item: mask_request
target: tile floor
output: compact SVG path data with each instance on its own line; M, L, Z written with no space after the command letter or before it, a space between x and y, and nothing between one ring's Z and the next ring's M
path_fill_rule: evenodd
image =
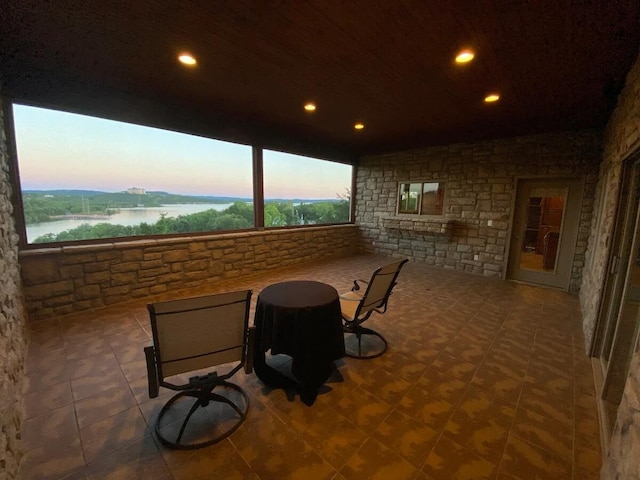
M23 440L26 453L22 471L23 479L347 479L564 479L585 480L599 478L600 452L598 425L590 364L584 353L578 298L558 291L458 273L411 262L403 269L386 314L367 321L388 337L389 351L374 360L344 359L312 407L305 406L296 394L265 388L254 375L237 374L235 380L251 394L250 413L244 425L221 443L196 451L171 451L160 446L148 426L168 395L148 399L143 346L150 344L147 302L169 298L156 297L73 316L43 321L31 326L31 343L28 364L27 418L24 423ZM252 287L254 304L260 290L273 282L292 279L318 279L346 292L354 278L367 278L386 258L365 255L310 265L300 265L220 284L170 294L174 297Z

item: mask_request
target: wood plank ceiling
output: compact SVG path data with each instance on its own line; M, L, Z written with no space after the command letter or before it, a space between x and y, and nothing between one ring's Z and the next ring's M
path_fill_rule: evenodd
M615 99L640 49L640 3L636 0L534 1L492 0L460 1L392 0L231 0L185 1L168 0L102 1L71 0L3 0L0 10L0 80L4 94L20 101L160 126L281 149L352 158L364 153L551 131L602 127L615 104ZM452 59L464 46L476 50L475 61L458 67ZM189 50L198 60L198 67L189 70L175 62L178 52ZM483 101L485 94L498 91L502 100L488 106ZM304 113L303 104L309 100L318 104L315 114ZM364 131L353 130L356 120L365 123Z

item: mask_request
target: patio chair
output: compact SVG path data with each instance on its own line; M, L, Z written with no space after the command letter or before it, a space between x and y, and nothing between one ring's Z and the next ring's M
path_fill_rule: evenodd
M249 406L248 396L239 386L227 380L244 367L246 373L252 373L252 347L253 329L248 328L248 319L251 291L245 290L148 304L154 345L144 348L147 367L149 394L150 398L157 398L161 386L178 392L164 404L155 423L155 432L162 443L170 448L183 449L196 449L213 444L227 437L236 430L245 419ZM222 374L216 370L206 373L202 370L221 366ZM187 379L187 371L195 374Z
M379 333L369 328L363 327L362 324L375 312L382 314L386 312L389 299L401 269L408 259L404 259L383 266L374 271L371 278L368 282L363 280L354 280L354 285L350 291L340 295L340 300L343 322L343 330L345 334L345 347L347 356L355 358L374 358L383 354L386 350L388 345L386 339ZM362 294L360 283L367 284L366 290ZM363 352L363 338L365 344Z

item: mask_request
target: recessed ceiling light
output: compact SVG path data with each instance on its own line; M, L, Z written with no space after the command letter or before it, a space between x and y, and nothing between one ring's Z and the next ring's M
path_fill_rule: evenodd
M308 112L312 112L316 110L316 106L315 104L310 102L304 105L304 109Z
M354 127L356 130L360 130L364 129L364 124L360 122L359 122L355 124Z
M487 103L492 103L497 101L500 99L500 95L496 93L493 93L488 95L484 98L484 102Z
M455 62L461 64L467 63L474 59L475 54L472 50L466 49L458 53L458 54L455 58Z
M187 66L194 66L197 64L197 60L191 54L184 52L186 53L182 53L178 56L178 60L183 64Z

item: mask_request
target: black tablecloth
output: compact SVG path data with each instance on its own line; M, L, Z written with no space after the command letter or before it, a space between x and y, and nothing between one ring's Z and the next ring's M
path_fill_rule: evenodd
M258 297L254 322L255 328L254 369L259 378L268 385L285 388L295 385L292 380L266 364L265 352L270 349L272 354L285 354L292 357L292 372L297 381L302 400L309 405L315 401L318 390L332 373L334 361L343 357L345 353L339 297L337 291L329 285L313 281L290 281L272 285L264 289Z

